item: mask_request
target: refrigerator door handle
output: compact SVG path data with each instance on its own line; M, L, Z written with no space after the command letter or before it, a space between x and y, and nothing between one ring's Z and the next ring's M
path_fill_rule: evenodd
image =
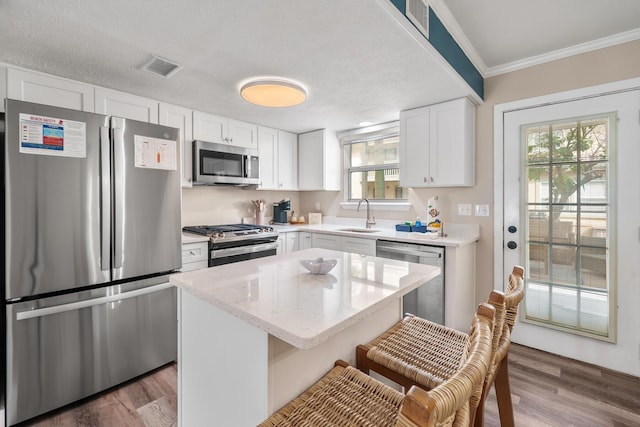
M111 185L110 174L111 164L109 128L105 127L100 127L100 141L101 195L101 268L104 272L110 270L111 257L110 249L111 235L110 237L111 223Z
M114 138L114 175L115 197L114 222L115 226L114 239L114 269L121 268L122 264L124 237L124 230L123 226L125 206L124 185L123 186L124 162L124 151L125 147L124 136L124 119L116 118L112 118L112 127Z
M168 282L123 293L122 293L81 301L65 304L31 310L27 310L16 313L16 320L23 320L72 311L94 306L106 304L144 295L174 287L173 285Z

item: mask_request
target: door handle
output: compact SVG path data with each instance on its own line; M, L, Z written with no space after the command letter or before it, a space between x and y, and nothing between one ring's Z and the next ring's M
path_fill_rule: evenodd
M109 129L105 127L100 127L100 165L101 170L100 174L101 184L101 268L105 272L111 269L111 236L110 232L111 228L111 153L110 146Z
M174 287L175 286L168 282L131 291L80 301L70 303L61 305L46 307L30 310L23 311L16 314L16 320L25 320L49 315L62 313L81 309L94 306L106 304L144 295Z
M517 244L515 241L510 241L507 243L507 247L510 249L516 249L518 245Z
M517 227L512 225L510 226L509 226L507 230L508 230L509 233L513 233L512 234L517 232Z

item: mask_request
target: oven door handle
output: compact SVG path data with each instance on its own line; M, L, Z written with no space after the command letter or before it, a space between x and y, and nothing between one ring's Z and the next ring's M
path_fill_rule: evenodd
M239 247L213 250L210 251L210 258L215 259L232 256L266 251L270 250L277 249L277 242L272 242L268 243L252 245L248 245Z

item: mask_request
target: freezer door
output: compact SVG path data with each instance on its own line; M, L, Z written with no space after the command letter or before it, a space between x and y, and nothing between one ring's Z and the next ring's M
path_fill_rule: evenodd
M110 281L109 256L109 199L103 200L100 195L106 189L109 194L109 146L108 117L100 115L12 100L6 100L6 131L3 150L5 158L4 170L5 186L4 199L6 235L4 253L6 265L6 298L10 299L104 283Z
M181 192L179 147L178 142L179 130L158 125L111 117L114 160L114 254L114 279L122 279L175 270L181 267Z
M152 280L136 282L32 301L7 305L7 340L12 344L7 346L7 394L6 409L7 425L12 425L101 391L175 360L177 356L177 314L176 289L167 282L168 275Z

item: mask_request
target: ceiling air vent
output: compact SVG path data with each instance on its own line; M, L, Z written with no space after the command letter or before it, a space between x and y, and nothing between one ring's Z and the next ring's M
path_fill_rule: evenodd
M151 72L164 77L169 78L179 71L183 67L169 60L153 55L152 56L151 60L142 66L142 70Z
M411 21L426 38L429 39L429 8L428 4L426 0L406 0L406 15Z

